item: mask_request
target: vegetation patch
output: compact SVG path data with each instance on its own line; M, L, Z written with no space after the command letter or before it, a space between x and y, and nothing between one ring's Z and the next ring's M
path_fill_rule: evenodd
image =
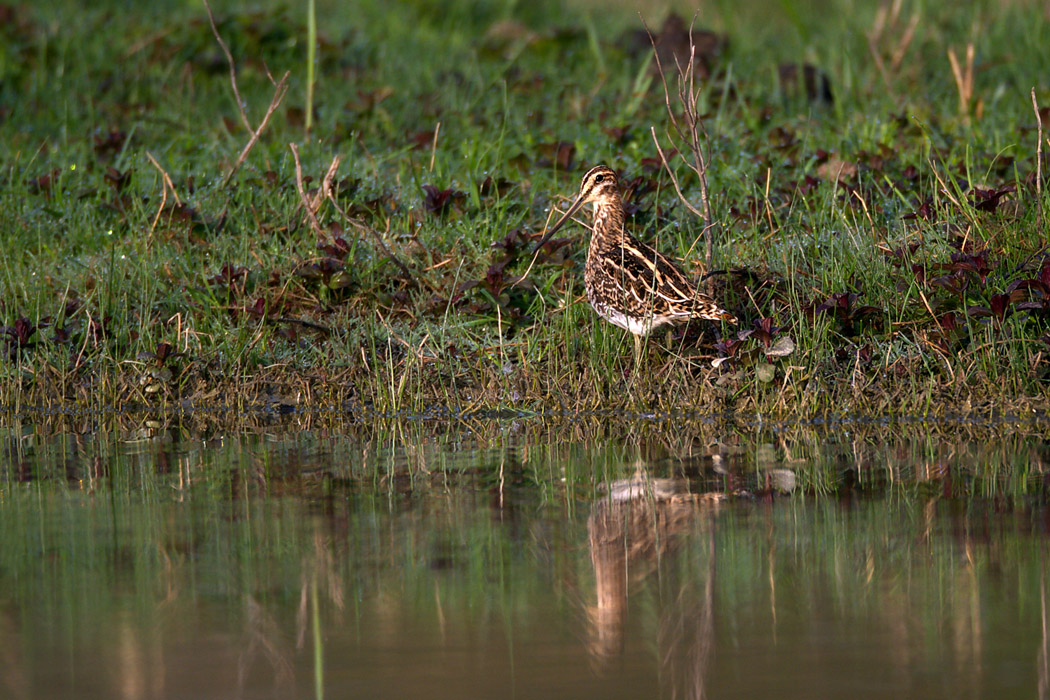
M167 2L133 12L109 3L0 4L0 256L0 404L15 412L30 407L191 409L215 405L300 411L309 407L383 415L443 409L459 415L496 408L530 413L669 410L806 416L831 412L885 415L1046 410L1050 341L1050 255L1047 250L1046 161L1050 92L1042 67L1050 20L1035 2L979 3L962 19L953 8L910 3L781 3L757 9L725 6L694 21L657 9L642 21L631 6L544 3L523 7L452 1L356 7L318 1L315 12L264 3L248 9ZM736 325L699 322L648 338L637 360L626 334L593 314L582 291L587 228L569 224L535 256L532 249L589 167L601 162L618 171L630 232L674 259L739 320Z

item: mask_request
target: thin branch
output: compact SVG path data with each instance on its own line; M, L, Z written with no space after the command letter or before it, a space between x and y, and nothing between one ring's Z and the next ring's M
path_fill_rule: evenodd
M665 168L670 175L678 197L692 213L702 220L705 240L705 262L708 270L713 268L713 243L717 228L712 212L706 175L708 165L704 147L709 138L698 108L700 89L696 87L695 72L696 45L692 38L697 14L689 26L689 58L684 66L678 56L674 55L677 74L676 96L682 109L681 122L671 105L670 94L666 76L653 35L643 20L643 24L650 39L657 68L664 89L665 105L672 128L679 141L687 144L692 156L691 162L684 156L672 137L672 144L689 167L698 176L700 187L700 208L695 207L686 199L655 134L655 128L651 127L651 134Z
M169 175L149 151L146 151L146 155L148 159L160 173L165 187L170 189L178 206L182 206L182 202L177 193L177 191Z
M970 106L973 97L974 87L974 45L972 41L967 45L966 54L966 65L963 71L953 47L948 48L947 53L954 79L959 95L959 106L960 114L968 123Z
M305 189L300 158L297 145L292 142L289 146L293 154L296 172L296 184L302 205L310 222L311 227L320 239L327 235L321 226L316 215L324 201L328 201L342 218L357 230L367 232L383 252L401 271L407 280L416 283L421 282L433 291L437 291L434 287L413 272L387 245L378 231L349 215L337 202L333 185L341 159L338 155L334 157L323 179L319 192L312 198L307 195Z
M875 14L871 28L866 34L868 50L892 100L897 99L893 86L893 77L897 75L903 63L907 52L915 37L915 32L920 21L920 13L914 12L906 27L901 25L901 17L902 1L894 0L890 3L883 2ZM890 42L890 37L899 37L895 46ZM883 55L883 45L889 62L888 67Z
M349 224L359 230L367 232L386 256L398 266L401 271L408 280L417 282L421 281L435 291L433 287L420 276L414 275L412 271L387 245L378 231L351 216L341 207L336 199L334 189L332 185L340 160L337 155L329 167L321 189L321 196L329 201L339 215ZM291 144L294 153L296 151L297 181L299 178L299 164L295 145Z
M387 245L378 231L358 220L352 217L336 203L334 196L330 196L329 200L335 208L338 213L350 224L355 227L368 233L382 250L385 255L398 266L408 280L418 282L422 281L426 286L436 291L426 280L421 277L414 275L409 267L403 262L398 257Z
M252 135L228 174L224 179L223 186L227 185L246 159L248 155L257 142L262 132L266 127L272 115L280 104L288 90L288 79L291 71L287 71L276 84L273 98L258 128L254 130L249 129Z
M315 209L319 209L322 202L333 197L333 182L341 160L341 156L335 155L323 179L321 188L312 203Z
M182 203L177 193L177 191L169 175L149 151L146 151L147 158L160 173L162 178L162 198L155 217L151 225L148 238L151 240L154 232L165 207L167 202L167 191L170 189L177 205L181 207Z
M230 80L241 121L251 136L229 172L224 179L222 185L228 185L251 151L287 92L290 72L286 72L280 81L275 82L267 69L267 75L275 86L275 90L269 106L257 129L252 127L245 108L245 103L240 94L237 79L236 65L229 47L220 35L208 0L202 0L207 12L212 31L225 56L229 66Z
M312 203L305 192L300 158L297 145L290 142L289 146L293 154L295 165L297 190L299 194L302 206L305 210L306 214L315 233L320 238L325 238L325 233L318 221L314 207Z
M877 44L877 37L872 33L868 35L868 48L877 69L884 83L891 100L896 101L896 97L888 71L882 58L881 53Z
M214 16L208 0L202 0L208 15L212 31L226 58L229 66L230 79L237 106L242 122L247 130L251 132L252 128L245 110L244 102L240 95L236 78L236 69L234 60L231 52L228 46L222 38L218 31Z
M895 72L899 69L903 62L906 53L914 38L916 28L920 20L919 12L915 12L912 17L891 57L891 69Z
M1038 132L1036 162L1037 160L1036 183L1037 194L1036 203L1037 228L1042 234L1042 212L1043 208L1042 189L1042 176L1041 172L1042 156L1043 130L1043 125L1034 87L1031 90L1032 103L1037 122Z
M671 105L669 90L665 73L658 52L655 51L655 40L643 19L643 24L650 39L651 44L654 46L654 55L665 97L665 106L672 125L680 137L682 133Z
M704 218L703 214L690 203L684 195L680 187L678 180L665 155L660 145L655 132L655 127L650 127L652 137L662 163L666 171L670 177L673 185L679 198L691 213L701 219Z

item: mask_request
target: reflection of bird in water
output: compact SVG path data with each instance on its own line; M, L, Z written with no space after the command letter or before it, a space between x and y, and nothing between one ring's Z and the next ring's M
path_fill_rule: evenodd
M680 535L691 526L703 505L717 503L724 499L721 494L688 494L686 481L678 479L652 479L640 465L631 478L609 483L607 495L596 502L588 519L589 544L595 573L596 603L587 611L591 629L589 651L592 665L599 674L608 669L623 650L629 584L646 578L674 549Z
M614 503L619 503L648 498L660 501L670 500L683 489L684 481L667 478L650 478L642 467L638 467L635 473L631 478L614 481L604 486L608 492L607 500Z

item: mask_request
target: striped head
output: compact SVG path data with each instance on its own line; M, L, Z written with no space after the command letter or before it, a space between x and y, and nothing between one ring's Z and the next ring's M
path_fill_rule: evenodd
M588 203L613 204L619 202L621 197L616 173L606 165L598 165L587 172L582 179L579 194L570 210Z
M551 227L547 231L536 247L536 251L545 244L555 232L559 229L585 204L592 203L597 207L606 206L621 207L621 197L616 172L606 165L598 165L587 172L583 177L578 195L562 217Z

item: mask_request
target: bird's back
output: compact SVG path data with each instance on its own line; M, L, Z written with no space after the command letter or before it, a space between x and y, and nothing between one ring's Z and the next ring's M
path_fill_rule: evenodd
M599 314L611 322L638 335L645 335L651 330L667 324L683 323L692 318L715 320L733 318L708 297L698 291L690 279L673 263L652 247L638 240L621 227L619 235L604 235L598 230L592 238L585 270L585 284L589 300Z

